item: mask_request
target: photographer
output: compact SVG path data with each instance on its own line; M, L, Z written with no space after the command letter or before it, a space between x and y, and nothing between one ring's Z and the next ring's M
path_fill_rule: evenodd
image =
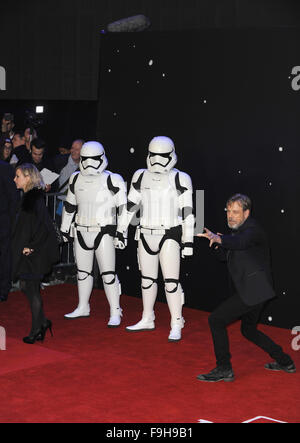
M25 144L26 147L29 152L31 151L31 142L36 139L38 138L37 131L32 127L27 127L24 132Z
M31 162L30 150L27 149L25 143L25 136L23 131L16 131L12 139L13 149L13 154L16 158L16 162L19 166L19 164Z
M5 113L3 116L1 124L0 144L2 144L5 139L7 138L12 139L12 138L14 134L13 129L15 125L14 121L14 117L13 114L9 113Z
M0 160L4 161L2 162L10 163L11 157L12 157L13 149L12 141L10 139L6 139L3 141L5 142L0 144Z
M31 143L31 158L30 163L34 165L40 173L43 169L47 169L51 171L54 171L55 167L53 162L51 158L47 156L46 149L46 144L42 139L36 138ZM47 184L46 185L45 189L48 193L51 189L51 185Z

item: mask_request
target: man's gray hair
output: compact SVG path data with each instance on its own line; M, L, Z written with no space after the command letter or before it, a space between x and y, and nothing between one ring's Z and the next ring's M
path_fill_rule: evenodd
M234 203L234 202L238 202L242 207L244 212L245 211L247 210L251 211L252 205L251 199L248 196L238 193L229 198L226 204L226 207Z

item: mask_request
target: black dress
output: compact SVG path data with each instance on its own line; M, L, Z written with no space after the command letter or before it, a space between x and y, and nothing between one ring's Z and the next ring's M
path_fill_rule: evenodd
M32 316L32 328L28 338L35 337L37 333L47 326L49 322L44 315L42 299L40 293L40 282L44 275L50 272L52 267L59 259L59 250L56 238L54 227L44 201L44 192L39 189L35 188L24 194L15 218L12 235L12 269L13 281L20 280L22 290L26 295L30 304ZM23 248L29 248L34 251L28 256L23 254Z
M13 277L13 281L18 279L27 280L41 280L44 275L50 272L52 267L59 259L59 251L54 228L48 211L45 205L44 196L44 192L40 189L35 188L24 194L17 212L13 229L12 237ZM32 254L28 256L23 255L23 248L29 248L35 250Z

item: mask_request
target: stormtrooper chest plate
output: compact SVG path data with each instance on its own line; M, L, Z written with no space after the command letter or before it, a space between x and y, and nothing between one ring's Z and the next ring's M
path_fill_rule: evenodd
M75 192L78 209L75 220L78 225L85 226L104 226L114 223L114 203L112 194L107 186L107 174L102 174L98 176L84 176L80 175L75 186Z
M142 209L141 226L155 229L163 228L168 229L168 228L179 225L178 215L179 211L178 202L178 196L174 180L174 174L171 172L163 174L152 173L148 171L145 171L141 186L141 197Z

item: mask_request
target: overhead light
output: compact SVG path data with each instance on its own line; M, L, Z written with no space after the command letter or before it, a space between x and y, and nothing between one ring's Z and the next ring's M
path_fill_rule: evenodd
M112 23L107 26L107 31L110 32L140 32L145 30L149 27L151 26L151 21L146 16L142 15L135 15L137 16L133 16L126 18L121 19Z

